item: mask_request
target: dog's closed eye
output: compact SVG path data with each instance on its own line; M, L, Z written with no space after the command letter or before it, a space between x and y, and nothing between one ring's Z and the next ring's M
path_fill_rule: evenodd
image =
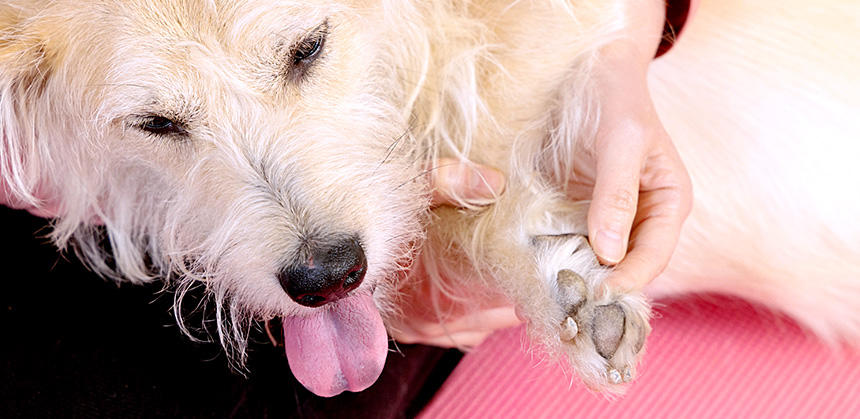
M149 116L142 117L140 122L136 126L141 130L154 135L164 136L173 135L186 135L187 133L182 124L164 116L156 115L147 115Z

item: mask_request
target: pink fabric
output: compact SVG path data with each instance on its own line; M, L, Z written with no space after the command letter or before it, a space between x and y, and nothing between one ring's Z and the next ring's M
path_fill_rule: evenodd
M500 331L471 353L467 354L422 414L422 418L598 417L677 418L860 418L860 353L832 350L806 335L790 321L739 301L713 296L706 300L682 300L670 303L658 310L638 379L623 398L612 402L588 392L576 381L564 376L557 367L523 351L524 334L521 328Z

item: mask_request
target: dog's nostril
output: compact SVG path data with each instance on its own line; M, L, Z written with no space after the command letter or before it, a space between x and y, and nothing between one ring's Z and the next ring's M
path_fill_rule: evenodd
M305 306L314 307L320 306L326 303L325 297L314 295L305 295L298 298L297 302Z
M350 238L345 240L341 240L331 245L315 246L308 248L301 260L295 262L284 269L277 275L281 286L293 300L302 305L310 307L317 307L344 297L347 293L360 285L367 271L367 261L362 247L356 238Z
M362 263L357 264L349 271L344 282L344 288L349 291L360 285L361 281L362 281L367 269L366 262L362 261Z

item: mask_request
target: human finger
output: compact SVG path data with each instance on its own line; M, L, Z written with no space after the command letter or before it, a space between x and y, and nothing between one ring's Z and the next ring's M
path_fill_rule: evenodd
M404 324L392 331L394 339L403 343L417 343L447 347L472 346L479 344L482 340L496 330L515 326L522 323L512 306L506 306L481 310L477 312L468 314L450 321L430 322L422 321L418 322L414 321Z
M689 213L689 205L690 194L682 188L665 188L642 193L639 207L630 240L630 250L622 262L618 264L607 280L616 287L629 290L640 289L660 274L668 264L677 244L683 223Z
M455 159L444 158L437 161L432 169L428 170L432 192L432 205L456 205L461 202L480 204L488 203L495 199L504 191L505 183L505 176L499 171L490 167L466 163Z
M632 224L636 213L639 196L640 176L644 151L642 142L637 140L628 141L622 132L616 131L615 138L604 141L604 146L598 149L596 165L595 184L587 219L590 243L602 264L614 265L618 263L625 257Z

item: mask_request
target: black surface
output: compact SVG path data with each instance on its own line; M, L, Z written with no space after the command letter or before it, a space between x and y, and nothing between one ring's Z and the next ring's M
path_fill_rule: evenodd
M5 249L0 254L0 308L0 330L4 334L0 342L0 417L326 417L413 417L432 396L462 356L458 352L420 346L400 346L403 355L391 352L382 377L371 389L361 393L349 393L330 399L317 398L300 386L290 374L282 347L273 347L259 330L254 334L249 363L248 379L231 371L219 345L210 343L195 344L179 332L169 311L172 295L160 293L161 285L135 286L104 281L83 270L79 262L65 260L46 240L33 237L45 231L45 222L22 212L0 208L0 228Z

